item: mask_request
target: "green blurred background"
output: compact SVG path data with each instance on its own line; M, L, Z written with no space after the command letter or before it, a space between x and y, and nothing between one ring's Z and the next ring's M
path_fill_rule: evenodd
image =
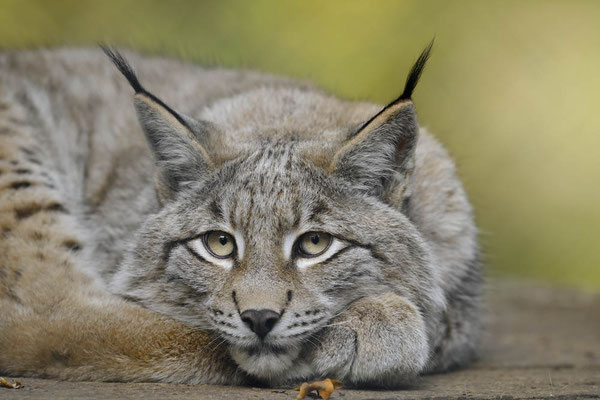
M255 69L310 79L339 96L385 103L399 94L410 65L433 36L437 37L433 54L415 97L421 123L435 133L454 155L476 211L489 272L493 276L513 276L600 291L600 248L599 239L600 217L600 1L590 1L174 1L56 1L0 0L0 48L15 48L54 45L93 45L99 41L177 56L203 63Z

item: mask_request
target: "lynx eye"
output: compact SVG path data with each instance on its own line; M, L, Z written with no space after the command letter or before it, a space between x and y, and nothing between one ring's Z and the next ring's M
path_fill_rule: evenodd
M228 258L232 256L235 250L235 242L232 236L222 231L210 231L205 234L203 238L203 242L205 247L209 253L213 256L217 258L223 259Z
M298 240L298 249L301 256L306 257L315 257L320 255L324 253L329 247L332 241L332 237L330 234L322 232L307 232L301 236Z

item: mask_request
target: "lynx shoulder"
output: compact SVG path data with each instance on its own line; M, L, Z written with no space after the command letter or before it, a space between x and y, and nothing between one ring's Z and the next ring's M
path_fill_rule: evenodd
M338 379L349 385L398 386L416 375L462 365L475 357L480 328L481 265L471 207L448 154L431 135L419 127L411 95L428 58L430 45L412 67L403 94L386 106L338 99L303 82L248 71L201 67L177 61L111 50L57 49L0 53L0 348L0 373L66 379L241 384L259 381L272 385L320 377Z

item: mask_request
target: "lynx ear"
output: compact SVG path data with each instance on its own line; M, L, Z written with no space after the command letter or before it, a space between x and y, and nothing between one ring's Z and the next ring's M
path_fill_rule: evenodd
M159 197L162 202L166 201L191 182L196 182L202 179L212 168L213 164L201 142L212 126L210 123L194 120L176 112L155 96L142 87L131 67L120 53L104 46L100 46L127 79L135 91L135 106L139 120L156 161L158 169L156 180L156 189Z
M415 109L411 96L429 56L433 42L431 42L422 53L410 71L404 90L401 96L385 107L378 113L360 127L348 140L334 156L330 168L335 174L350 182L357 188L378 196L384 197L390 189L399 187L402 191L406 189L410 175L414 167L414 152L418 137L418 126Z

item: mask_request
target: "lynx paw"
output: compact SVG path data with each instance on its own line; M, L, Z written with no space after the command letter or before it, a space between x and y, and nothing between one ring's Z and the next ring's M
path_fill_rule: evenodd
M408 381L419 373L427 362L429 350L424 321L414 305L402 297L389 293L361 299L352 304L345 312L328 326L317 339L319 344L310 354L310 362L317 376L331 376L351 384L357 384L379 386L397 386Z

